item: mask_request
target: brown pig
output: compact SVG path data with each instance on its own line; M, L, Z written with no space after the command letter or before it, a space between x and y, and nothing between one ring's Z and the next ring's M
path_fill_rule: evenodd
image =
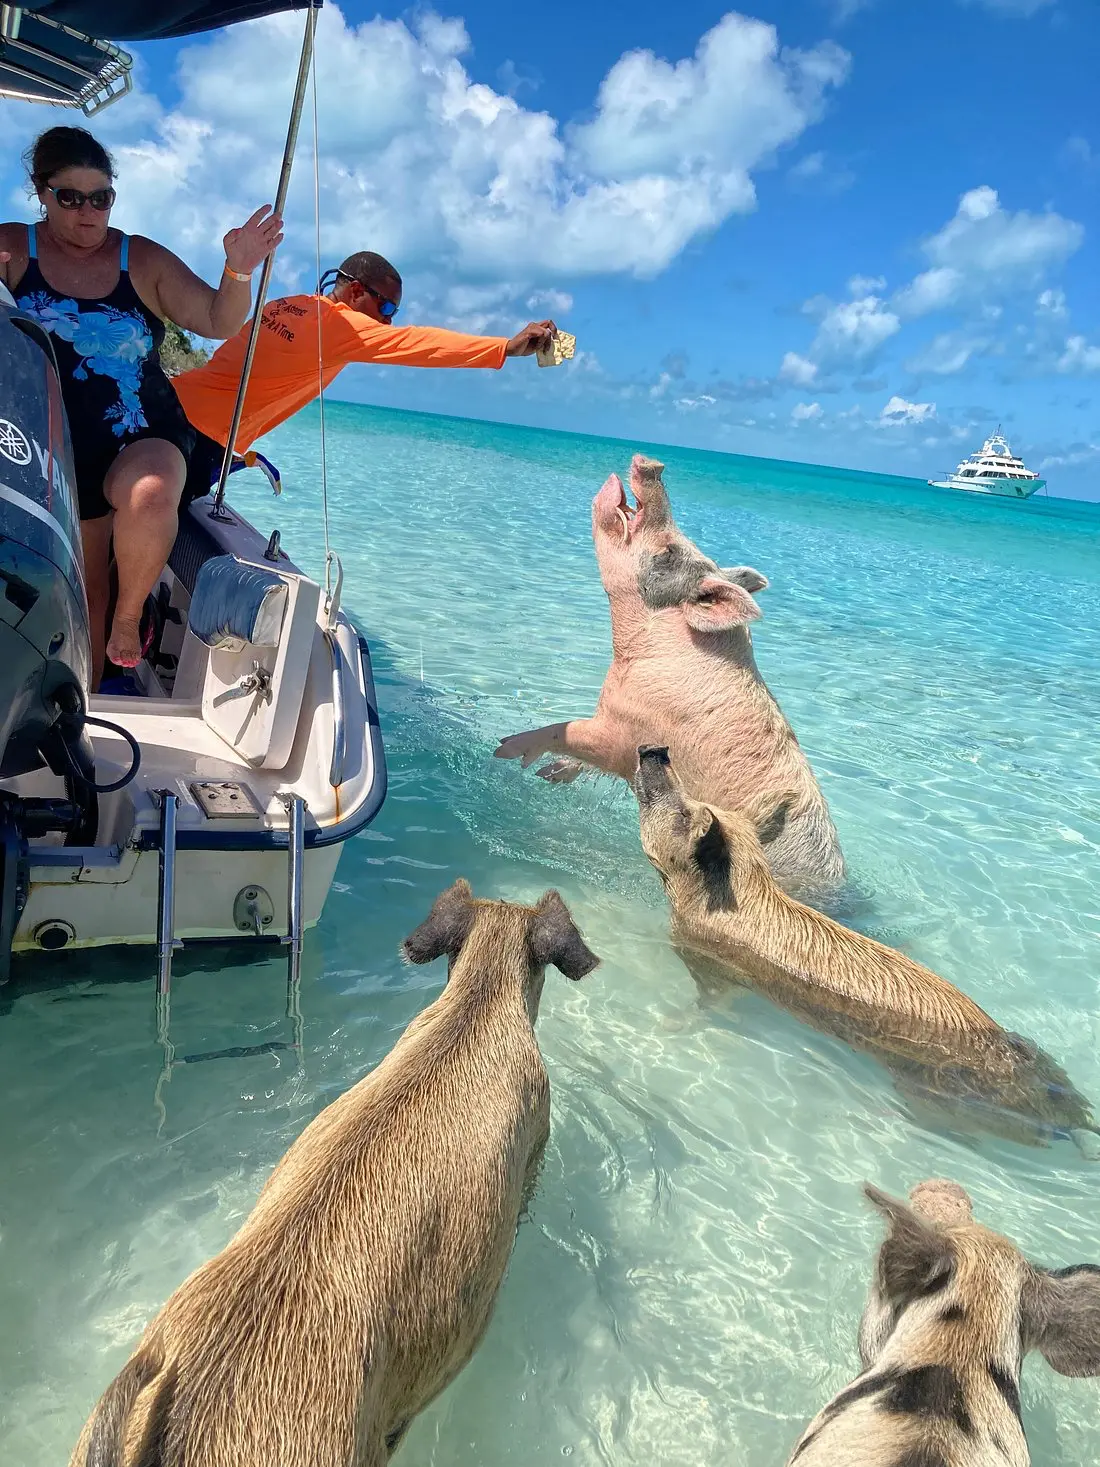
M900 1090L913 1100L950 1113L961 1124L1033 1145L1068 1136L1090 1160L1100 1159L1100 1134L1090 1108L1062 1070L1030 1041L1006 1032L968 996L926 967L792 899L775 883L764 854L769 844L779 838L795 795L763 795L739 811L722 811L683 796L664 748L640 748L635 779L644 851L663 880L672 911L674 940L700 983L739 981L756 989L814 1027L871 1054L892 1072Z
M412 1023L378 1067L316 1117L276 1166L249 1217L225 1249L180 1286L146 1329L136 1351L98 1403L71 1458L72 1467L383 1467L410 1423L467 1365L487 1327L549 1131L549 1083L534 1031L547 963L578 980L597 965L557 892L549 892L533 907L477 900L461 880L437 899L428 918L402 945L408 961L424 964L446 954L450 971L445 989Z
M638 745L653 742L669 747L687 793L732 810L757 797L791 791L796 795L781 834L769 847L768 860L775 878L787 889L814 901L835 893L844 881L844 864L835 828L813 771L790 726L757 670L749 627L761 614L752 593L767 588L766 577L749 567L721 570L676 528L659 462L635 455L631 470L632 507L618 475L611 475L592 503L593 538L602 581L610 603L613 658L594 715L505 738L495 752L498 758L521 758L525 767L546 755L552 759L537 772L553 782L568 782L586 765L631 780Z

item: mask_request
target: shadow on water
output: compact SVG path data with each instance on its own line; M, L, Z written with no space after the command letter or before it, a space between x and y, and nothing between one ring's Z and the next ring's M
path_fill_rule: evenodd
M0 989L0 1018L10 1013L14 1004L25 996L55 994L54 1002L78 1002L105 999L115 986L149 984L151 1004L156 982L156 948L150 945L18 954L13 957L11 981ZM223 972L226 968L251 969L268 964L283 951L276 939L258 939L251 942L209 941L191 942L173 959L173 980L185 979L194 974Z

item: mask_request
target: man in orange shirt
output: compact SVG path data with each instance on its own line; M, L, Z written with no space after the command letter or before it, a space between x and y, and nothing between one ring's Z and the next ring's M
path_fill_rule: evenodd
M528 356L549 348L557 328L551 320L530 323L512 338L469 335L432 327L395 327L393 321L401 302L402 282L396 269L378 254L360 251L321 279L318 293L273 299L265 308L234 452L242 455L252 443L318 396L322 378L326 387L349 362L428 367L501 368L508 357ZM187 418L201 435L191 460L186 499L205 495L217 479L231 422L249 334L249 325L222 344L207 363L171 379ZM318 370L319 343L323 362L323 374Z

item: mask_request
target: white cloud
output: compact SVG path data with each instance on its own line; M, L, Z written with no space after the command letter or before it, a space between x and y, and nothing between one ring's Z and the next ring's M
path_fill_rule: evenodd
M878 422L879 426L888 427L929 423L936 415L936 405L932 403L917 403L908 401L896 395L891 397L882 410Z
M825 172L825 154L822 150L807 155L794 164L788 171L788 178L799 183L820 178Z
M784 357L779 372L779 378L783 381L802 387L812 386L818 375L818 366L795 352L787 352Z
M1083 335L1074 335L1066 341L1064 352L1057 361L1057 370L1063 373L1081 375L1100 372L1100 345L1089 344Z
M436 307L448 285L506 283L518 303L535 289L555 290L563 278L602 273L649 277L664 269L691 240L756 205L752 173L801 136L848 73L848 55L830 41L804 51L781 47L774 27L730 13L701 38L694 56L671 63L644 51L624 55L603 78L590 120L573 128L471 78L463 62L470 45L463 23L420 12L415 20L349 21L335 5L326 5L319 16L317 49L322 245L326 263L364 247L390 256ZM119 168L118 225L163 239L207 273L218 270L220 236L275 187L302 25L295 14L235 26L180 51L175 105L168 111L146 92L101 115L95 128L116 151ZM307 104L275 283L283 288L314 276L313 183ZM24 140L42 119L0 105L0 129L11 143Z
M931 266L895 296L893 304L904 316L918 316L949 306L961 300L1037 286L1046 271L1061 264L1080 247L1084 237L1084 227L1051 211L1036 215L1023 209L1014 213L1004 209L995 190L984 185L962 194L955 215L936 233L924 241L922 248Z
M1097 162L1096 154L1089 140L1082 135L1078 134L1070 136L1062 147L1061 154L1062 160L1066 163L1077 165L1089 171Z
M898 291L892 302L900 314L908 318L927 314L953 304L961 294L964 278L961 272L951 267L938 267L919 274L910 284Z
M905 363L906 369L913 372L949 376L962 371L974 356L988 349L990 345L989 339L956 332L945 332L938 335Z
M1100 443L1089 442L1071 445L1060 453L1049 455L1043 458L1038 465L1040 471L1044 472L1053 467L1072 467L1093 462L1100 458Z
M752 200L753 189L747 173L781 146L794 141L820 112L826 88L845 81L850 57L829 41L807 51L780 48L775 27L730 11L701 39L694 56L672 63L643 50L627 53L614 65L599 87L596 118L572 131L573 146L593 176L604 178L641 178L657 173L673 176L696 172L740 200Z
M1002 208L997 192L987 185L969 191L961 197L955 217L926 242L925 249L934 264L966 269L980 268L989 271L1024 269L1028 271L1064 260L1080 246L1084 233L1082 226L1051 212L1037 216L1022 210L1013 215Z
M810 360L824 367L855 366L867 361L900 327L899 317L886 307L880 297L872 294L830 306L821 319L817 334L809 352Z
M1018 309L1025 292L1035 291L1035 318L1047 328L1068 314L1063 290L1048 284L1045 278L1080 248L1084 237L1083 225L1052 212L1006 211L994 189L983 185L961 195L954 216L921 244L928 266L890 297L885 297L886 282L881 276L855 275L848 282L849 299L838 304L819 296L804 303L803 312L819 319L818 331L806 354L787 352L778 375L780 381L823 391L823 376L867 365L906 322L948 309L963 317L963 329L941 332L906 363L911 370L947 376L962 372L976 355L1005 350L992 337L992 325L1005 313L1005 303ZM1067 342L1062 371L1092 370L1092 358L1082 341L1080 348ZM1054 362L1048 342L1044 351L1048 367ZM1038 361L1037 348L1028 347L1029 354Z
M551 318L564 315L573 309L573 297L568 292L552 289L535 291L527 298L526 307L534 316L546 311Z
M796 404L791 413L791 419L793 423L799 423L817 420L823 418L823 410L819 402Z
M818 318L818 329L806 355L790 351L784 355L778 374L778 381L804 388L818 386L818 390L831 390L822 380L823 376L845 369L856 369L867 363L900 328L900 319L876 293L865 293L843 302L836 303L821 295L804 302L803 313ZM849 282L850 288L881 288L880 279L856 276Z
M461 284L448 287L441 294L439 304L441 324L449 328L479 333L504 330L512 319L511 306L518 288L505 282L489 285L473 285ZM410 304L410 312L415 314L419 303L414 299Z
M817 151L804 156L787 171L787 182L797 190L829 194L837 194L843 192L855 182L855 173L844 165L831 163L825 151Z
M977 5L995 14L1007 17L1029 18L1055 4L1057 0L958 0L963 5ZM860 12L875 4L877 0L832 0L832 12L837 23L844 23Z
M675 400L675 405L682 410L690 411L702 407L714 406L717 400L714 396L704 393L694 397L684 397Z

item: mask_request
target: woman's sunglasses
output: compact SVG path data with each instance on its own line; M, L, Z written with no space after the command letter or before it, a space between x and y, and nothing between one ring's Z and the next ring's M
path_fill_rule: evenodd
M47 191L53 194L59 207L66 210L79 210L88 202L97 212L108 212L116 201L116 190L111 187L98 189L85 193L74 188L47 186Z

